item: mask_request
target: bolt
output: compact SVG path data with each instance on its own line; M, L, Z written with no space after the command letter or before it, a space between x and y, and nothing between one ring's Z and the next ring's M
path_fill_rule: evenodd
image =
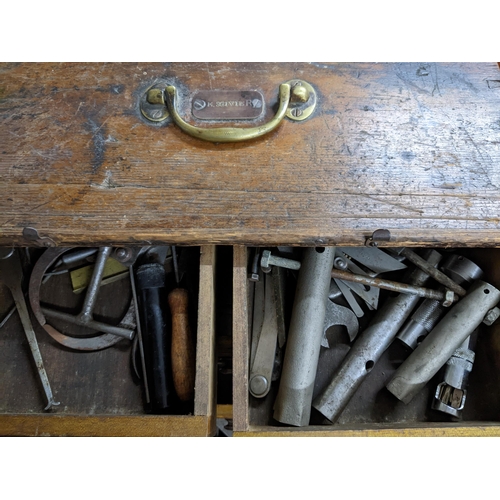
M124 248L117 248L115 252L114 257L121 262L124 262L131 258L131 254L132 256L130 249Z
M272 255L269 250L265 250L262 252L261 265L263 272L268 273L271 271L271 265L282 267L294 270L299 270L301 266L301 263L297 261L276 256Z
M485 317L483 321L483 323L487 325L487 326L491 326L500 316L500 310L497 306L489 311L488 312Z
M346 270L348 266L348 263L341 257L336 257L334 260L334 265L337 269Z

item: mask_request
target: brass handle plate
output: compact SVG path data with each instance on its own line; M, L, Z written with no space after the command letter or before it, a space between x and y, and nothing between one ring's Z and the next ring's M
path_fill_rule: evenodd
M311 116L316 106L316 93L313 87L309 84L300 80L292 80L279 86L279 105L275 116L267 123L259 126L246 128L228 127L202 128L187 123L178 113L176 104L177 94L176 86L168 85L163 88L159 85L150 88L142 97L140 104L141 113L149 121L159 123L164 121L171 117L173 122L182 130L193 137L216 143L239 142L250 140L265 135L278 127L285 117L295 121L302 121Z

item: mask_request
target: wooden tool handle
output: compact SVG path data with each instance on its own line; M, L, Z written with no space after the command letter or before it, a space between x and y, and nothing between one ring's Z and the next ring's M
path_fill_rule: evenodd
M172 317L172 344L171 348L172 368L174 387L178 396L181 401L188 401L193 400L194 396L195 374L195 350L188 319L188 294L187 290L176 288L168 296L168 300Z

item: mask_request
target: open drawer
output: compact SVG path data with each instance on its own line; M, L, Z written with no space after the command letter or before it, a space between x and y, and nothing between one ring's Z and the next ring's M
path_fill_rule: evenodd
M469 377L464 407L455 415L436 410L433 406L438 384L443 378L443 367L406 404L395 397L386 387L411 351L402 349L399 340L390 342L389 347L372 363L366 362L366 376L331 422L318 408L323 403L317 403L349 352L361 338L373 317L393 292L381 290L379 307L377 311L365 310L365 318L359 317L359 334L351 342L344 326L333 328L334 336L329 338L330 349L321 346L318 363L314 368L315 378L310 417L306 417L308 424L285 423L276 419L276 403L285 367L290 338L286 339L281 360L281 369L276 369L280 364L275 362L271 386L265 397L255 397L251 392L251 373L250 359L255 357L251 343L255 283L248 279L253 254L248 247L234 246L233 302L233 427L235 436L443 436L500 436L500 328L498 321L489 326L482 324L475 330L473 367ZM444 256L459 255L478 265L483 271L482 279L494 288L500 287L500 272L498 266L500 250L491 248L434 248ZM436 290L439 285L432 278L427 286ZM295 280L285 282L295 288ZM443 319L454 304L443 312ZM421 254L424 249L412 248ZM306 249L297 249L300 256ZM422 298L411 314L421 305ZM295 271L295 278L301 271ZM367 305L358 299L359 304ZM281 371L281 377L275 375Z
M163 412L145 409L144 387L133 371L132 351L133 343L125 338L104 349L88 351L71 349L57 341L42 328L27 300L33 326L55 401L61 404L44 411L47 399L41 384L19 316L15 313L3 327L0 342L0 436L38 436L43 435L74 436L210 436L216 433L216 419L214 291L215 246L189 247L193 259L192 284L182 285L194 289L198 300L190 302L190 322L195 344L195 374L194 399ZM100 287L93 318L104 322L105 317L115 324L131 302L131 281L127 278ZM13 303L10 290L1 283L2 305L2 319ZM62 332L61 320L52 318L49 322ZM54 296L73 296L65 292L52 291ZM53 288L59 287L54 275L45 286L54 280ZM65 324L69 330L81 327ZM43 288L40 300L44 301ZM165 322L171 320L168 313ZM78 303L81 308L82 296Z

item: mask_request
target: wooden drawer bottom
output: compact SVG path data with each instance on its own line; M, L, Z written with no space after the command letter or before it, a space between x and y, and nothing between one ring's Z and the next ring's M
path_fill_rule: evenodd
M16 313L3 328L0 344L0 435L9 436L210 436L216 433L215 315L214 304L215 246L200 246L196 341L196 374L194 404L186 414L152 415L145 414L140 384L131 377L131 342L124 340L104 350L88 352L70 350L57 343L46 333L32 315L32 321L46 370L56 399L61 405L44 412L45 399L19 318ZM11 294L2 284L0 291L4 300L2 309L7 309L12 302ZM111 283L107 288L119 284Z

